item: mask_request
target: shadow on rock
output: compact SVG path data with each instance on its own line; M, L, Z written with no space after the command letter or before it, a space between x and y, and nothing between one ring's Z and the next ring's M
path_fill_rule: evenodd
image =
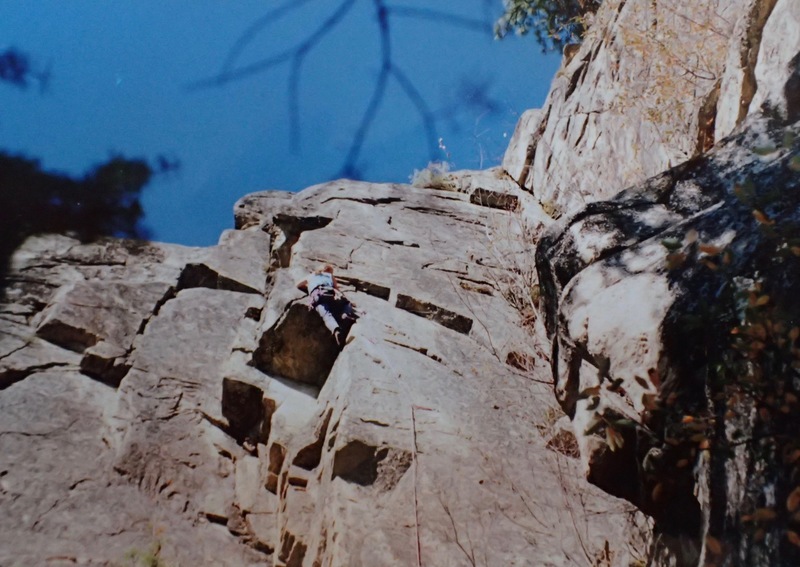
M318 314L310 309L302 302L298 301L293 303L276 323L262 335L253 357L253 362L256 368L270 375L288 379L321 388L325 383L333 365L341 350L331 333L327 330ZM349 331L351 324L345 324L342 329L345 337Z

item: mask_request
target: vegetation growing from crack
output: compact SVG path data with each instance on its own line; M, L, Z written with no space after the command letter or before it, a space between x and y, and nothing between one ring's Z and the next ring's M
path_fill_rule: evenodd
M487 250L492 263L500 268L500 271L489 270L488 275L494 285L501 293L506 302L519 313L522 325L527 329L532 330L538 317L540 291L534 257L530 252L536 245L543 229L541 224L535 225L526 220L520 212L512 211L501 217L500 221L491 227L487 227Z
M162 542L156 541L144 550L136 548L130 550L126 553L121 567L171 567L171 564L164 560L161 556Z
M432 161L422 170L415 170L410 177L411 185L420 188L430 188L451 191L455 191L457 187L456 183L449 172L451 165L447 162L438 162Z
M742 207L749 209L762 237L758 249L750 252L754 262L749 275L741 275L743 261L736 257L735 242L724 247L702 242L694 230L680 243L668 241L667 268L672 271L692 269L695 262L718 284L713 300L703 312L684 316L681 323L687 336L699 338L693 354L704 378L704 403L681 391L650 401L647 408L662 424L664 449L671 454L668 474L685 475L697 464L707 470L710 499L731 506L731 510L718 509L708 520L708 532L705 539L706 565L727 565L740 550L746 548L756 565L795 564L800 560L800 371L800 310L795 293L800 273L800 223L781 212L792 209L792 196L782 187L759 187L749 178L732 189ZM736 469L743 478L741 502L728 502L728 479ZM753 151L764 156L794 146L794 134L786 134L781 147L757 148ZM786 160L786 167L795 172L800 171L800 157L793 155ZM663 488L661 482L653 487L653 493Z
M618 39L611 48L617 60L613 72L616 79L622 85L621 94L612 104L611 110L623 116L633 109L652 124L652 134L681 161L705 150L713 144L713 139L697 142L684 134L684 125L694 122L698 99L708 97L706 102L716 108L716 92L714 88L722 74L724 59L715 55L724 51L728 41L730 23L712 6L698 7L689 4L686 8L659 3L638 2L625 6L629 12L619 29ZM626 75L620 71L620 61L626 57L649 62L644 70L634 75ZM633 149L636 155L645 154L652 149L636 144ZM711 134L713 138L713 112L710 118L699 116L699 121L710 120ZM698 130L702 130L710 124L698 124Z

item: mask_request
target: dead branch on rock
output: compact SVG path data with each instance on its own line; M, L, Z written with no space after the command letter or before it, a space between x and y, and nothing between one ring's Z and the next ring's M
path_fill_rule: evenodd
M467 542L468 548L460 541L458 528L452 513L449 507L440 494L439 497L439 501L445 512L450 522L454 536L454 541L457 546L463 553L472 567L476 567L477 566L474 549L468 528L466 532Z

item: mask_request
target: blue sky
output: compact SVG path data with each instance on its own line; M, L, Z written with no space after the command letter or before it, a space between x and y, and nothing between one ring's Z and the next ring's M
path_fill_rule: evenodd
M299 145L293 148L289 116L288 63L217 87L191 88L194 83L216 76L239 38L256 20L286 3L263 0L116 0L1 0L0 5L0 50L13 46L31 56L35 69L51 71L47 90L22 90L0 84L0 149L41 159L44 168L78 175L114 153L153 160L159 154L182 162L179 172L157 177L144 192L145 223L156 240L195 245L214 244L222 230L232 226L232 204L246 193L266 189L296 190L338 177L380 70L380 42L374 0L355 0L346 15L307 56L299 76ZM400 2L384 1L390 15L393 62L413 84L437 119L437 136L446 150L437 149L437 159L450 161L456 169L489 167L498 164L520 112L541 105L561 58L556 54L544 56L533 39L511 37L497 42L490 35L410 15L391 7L432 9L482 21L494 21L502 9L501 0L407 0ZM364 180L407 182L410 174L429 162L429 146L419 112L392 78L356 164ZM254 63L297 45L343 3L335 1L292 0L300 7L257 32L237 53L234 67Z

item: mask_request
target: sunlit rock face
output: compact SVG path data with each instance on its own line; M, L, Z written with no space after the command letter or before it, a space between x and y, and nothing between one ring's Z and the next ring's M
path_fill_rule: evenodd
M729 413L723 409L731 389L712 379L713 349L731 342L730 329L739 321L724 300L737 285L745 298L750 284L761 279L770 282L770 311L787 329L798 322L797 285L800 265L790 252L783 258L780 227L793 232L800 222L800 177L791 163L800 150L797 140L799 125L780 127L765 120L750 122L746 130L723 143L702 158L692 160L643 185L624 191L611 200L592 204L545 234L536 250L547 330L553 341L552 363L558 400L571 417L587 479L607 491L632 502L657 520L657 529L680 541L679 564L697 564L706 530L729 547L728 553L748 558L750 565L766 558L770 564L791 564L792 554L774 547L763 555L751 549L753 542L737 518L764 504L764 494L774 492L778 501L785 501L791 489L782 478L780 462L764 462L766 453L742 441L732 453L722 440L701 455L691 454L692 442L675 443L682 418L712 412L717 434L703 428L685 432L724 440L724 431L739 430L741 440L758 437L759 427L752 418L753 407L744 404ZM760 216L755 203L768 203L769 220ZM741 194L743 181L752 184L752 195ZM617 432L623 438L620 448L611 440ZM658 467L644 465L659 455ZM794 390L790 383L778 388L779 392ZM769 148L767 155L753 148ZM792 415L789 405L781 413ZM745 472L762 470L757 476Z
M797 325L797 268L791 246L800 218L798 187L798 60L800 56L800 3L781 0L756 0L744 2L605 2L585 42L566 57L544 107L522 115L502 167L541 204L543 211L558 220L539 241L536 254L557 399L571 419L584 472L591 482L629 501L654 518L658 541L665 546L664 564L791 565L800 560L788 514L798 508L790 496L795 485L784 456L748 439L772 436L794 418L792 405L775 406L782 417L771 419L768 399L794 397L792 379L775 386L776 393L745 403L725 398L733 390L709 379L715 354L709 345L733 344L729 332L745 313L743 305L723 313L723 298L760 280L771 282L762 304L783 321L766 339ZM774 524L751 523L753 510L777 520ZM676 430L696 439L688 444L676 443ZM706 428L692 422L695 415L709 415ZM715 444L706 437L734 440ZM712 72L696 74L701 66Z
M542 108L523 114L503 162L504 169L554 216L566 215L587 203L612 197L622 189L656 175L706 151L735 130L749 114L767 113L797 119L797 86L798 6L795 0L704 0L690 3L683 0L644 1L606 0L601 6L583 43L565 58Z
M779 284L770 300L798 319L795 268L779 271L760 254L776 226L797 226L799 4L795 0L605 1L581 47L569 49L544 107L523 113L501 169L454 173L444 185L453 190L335 181L294 194L267 191L246 196L235 205L235 230L225 231L217 246L202 249L115 239L85 245L62 235L32 237L14 255L0 314L0 565L119 565L123 564L333 566L421 565L796 565L795 531L768 532L776 498L783 498L789 485L743 443L732 451L679 452L667 433L686 416L660 411L669 406L697 415L710 408L724 416L713 425L753 433L760 408L739 406L729 417L724 399L704 382L704 344L720 330L691 317L711 307L727 276L743 285L766 273ZM340 349L294 285L322 263L332 264L342 288L362 314ZM747 532L738 518L753 508L759 513ZM800 505L785 497L780 519ZM723 271L718 249L733 252Z
M498 171L456 174L451 191L339 180L292 195L268 192L246 196L235 207L237 229L225 233L217 246L205 249L111 240L85 245L62 236L33 237L15 254L0 318L0 565L86 564L117 565L158 557L167 564L194 565L573 565L591 555L629 561L637 558L631 507L581 480L574 440L558 425L546 346L532 336L540 322L524 321L509 299L522 272L533 275L531 228L523 226L521 210L534 218L537 205ZM332 264L343 290L362 314L339 349L315 312L308 310L294 284L323 262Z

